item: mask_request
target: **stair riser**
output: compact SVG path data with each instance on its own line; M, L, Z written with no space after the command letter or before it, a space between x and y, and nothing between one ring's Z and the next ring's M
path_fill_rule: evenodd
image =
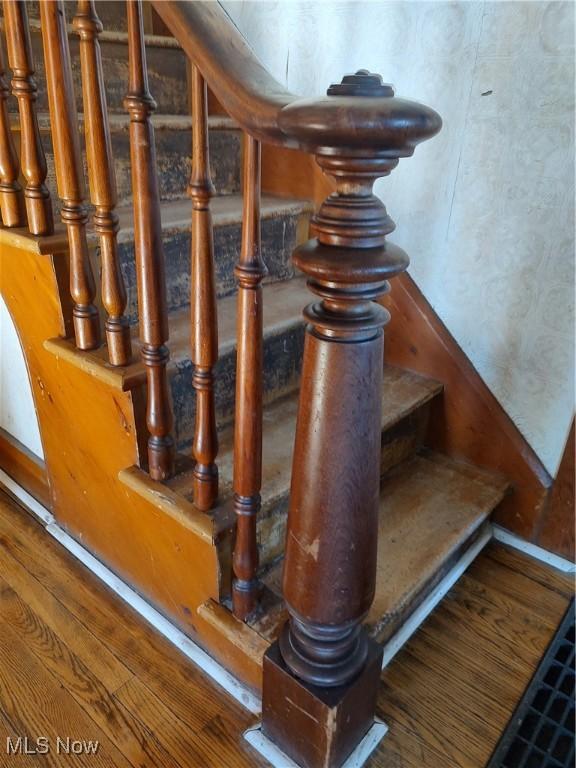
M274 282L290 278L294 275L291 257L298 241L300 227L305 216L287 214L277 217L267 218L262 221L262 248L263 258L268 268L267 281ZM164 238L168 307L170 311L185 307L190 304L190 257L191 239L189 231L180 231L172 233L165 232ZM239 257L241 237L241 224L214 226L215 270L217 295L221 297L234 293L237 287L234 269ZM133 324L137 319L137 293L133 241L122 242L119 249L122 270L128 293L128 315Z
M423 443L426 433L431 403L424 403L412 413L382 433L381 472L381 477L393 467L414 455ZM281 499L277 499L271 504L262 508L258 521L257 532L260 561L260 565L264 568L279 558L284 552L288 505L288 500L287 496Z
M161 128L155 131L155 140L160 198L164 201L185 197L190 176L191 162L191 132L187 130ZM241 146L241 132L232 130L211 130L210 135L211 175L217 194L237 194L240 190ZM132 204L131 170L129 134L127 126L125 130L116 130L112 132L112 142L119 206ZM54 166L54 158L50 136L43 130L42 137L48 168L48 184L56 212L61 208L56 187L56 178ZM87 176L86 163L84 159L86 180ZM16 142L18 145L18 133L16 133Z
M146 49L150 92L157 104L157 113L190 115L188 94L187 65L186 57L182 50L163 46L149 45ZM128 47L126 43L102 39L101 45L104 79L106 87L108 109L112 112L125 112L123 103L128 87ZM37 108L40 113L48 110L48 100L45 83L44 63L41 34L39 30L32 30L32 41L38 91ZM74 88L78 112L83 112L81 76L79 52L79 42L75 34L69 36ZM16 111L17 107L15 99L9 98L9 111Z
M277 334L267 334L264 339L263 381L264 401L269 402L294 390L300 377L304 337L304 324L299 322ZM172 373L170 381L174 414L175 434L178 450L186 453L191 446L194 434L195 406L195 395L192 385L192 364L190 360L178 362ZM235 400L236 370L236 350L232 349L221 356L215 369L217 416L220 427L233 419Z

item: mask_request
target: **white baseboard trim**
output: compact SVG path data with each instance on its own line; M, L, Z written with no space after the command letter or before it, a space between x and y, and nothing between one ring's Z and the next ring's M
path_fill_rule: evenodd
M150 625L183 653L188 658L231 696L250 712L257 714L261 712L261 700L230 673L176 627L59 526L51 513L41 505L0 469L0 482L6 486L13 495L25 505L44 526L47 532L90 571L142 617Z
M427 598L408 619L399 630L384 646L382 668L384 669L392 660L397 653L416 631L432 611L444 597L486 545L492 539L492 531L490 526L479 537L463 554L458 561Z
M243 735L246 741L275 768L299 768L298 764L293 761L262 733L260 725L247 730ZM341 768L361 768L384 737L388 730L388 726L377 718L373 725L345 762Z
M546 550L519 537L507 530L494 524L493 528L495 541L496 540L520 551L565 573L572 574L576 573L576 565L570 561Z

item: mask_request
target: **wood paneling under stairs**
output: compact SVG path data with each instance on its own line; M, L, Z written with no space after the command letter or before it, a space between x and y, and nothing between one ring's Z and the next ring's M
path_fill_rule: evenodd
M158 635L41 529L39 525L8 497L0 493L0 767L24 766L144 766L152 768L263 767L267 764L242 740L242 733L255 719ZM371 768L483 768L567 606L572 592L572 579L521 554L491 543L382 675L378 711L391 730L367 765ZM101 745L97 756L6 757L5 737L19 735L98 739Z

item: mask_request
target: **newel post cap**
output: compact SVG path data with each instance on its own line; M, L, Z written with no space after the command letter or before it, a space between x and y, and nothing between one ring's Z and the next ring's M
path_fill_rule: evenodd
M351 150L384 153L390 157L411 156L417 144L432 137L440 131L442 124L440 116L432 109L419 103L397 98L391 85L384 83L381 76L364 70L360 70L353 74L345 75L341 82L330 86L325 97L298 100L284 107L279 114L278 121L282 131L312 151L330 154L344 148Z

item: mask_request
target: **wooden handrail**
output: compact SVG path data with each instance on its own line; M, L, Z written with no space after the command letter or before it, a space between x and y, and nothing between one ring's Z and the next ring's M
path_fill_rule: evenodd
M413 141L411 135L437 133L442 123L436 111L417 104L419 113L418 126L412 125L413 102L375 97L389 95L389 86L383 86L380 92L354 88L354 99L350 101L351 83L346 83L325 97L304 99L292 93L274 79L259 60L220 3L189 0L152 0L152 4L189 58L199 69L213 93L229 115L249 134L263 142L314 152L317 147L358 149L376 145L402 148L401 156L409 156L420 139ZM404 125L408 131L405 141L399 139ZM331 105L329 120L325 119L327 102Z
M293 144L288 136L283 133L278 122L279 111L297 98L271 76L255 55L230 18L218 2L179 2L175 0L158 0L152 4L190 59L198 68L223 107L248 133L264 141L285 145Z

